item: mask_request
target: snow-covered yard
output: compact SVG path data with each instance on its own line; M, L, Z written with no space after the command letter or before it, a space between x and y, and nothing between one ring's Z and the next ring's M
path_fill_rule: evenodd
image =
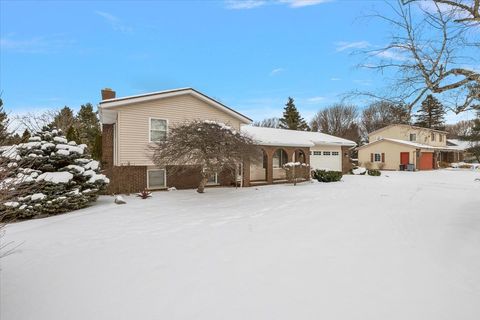
M459 320L480 319L480 184L478 172L442 170L429 172L385 172L381 177L345 176L343 182L327 184L313 183L238 189L218 188L199 194L192 190L156 193L148 201L126 196L127 205L114 205L112 197L103 197L92 207L65 215L8 225L4 241L21 244L17 252L1 259L1 320L32 319L116 319L300 319Z

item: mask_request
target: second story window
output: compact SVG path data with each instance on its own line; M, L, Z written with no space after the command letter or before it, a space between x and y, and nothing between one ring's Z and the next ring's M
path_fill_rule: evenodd
M443 142L443 136L441 133L439 136L439 142Z
M431 134L431 140L434 141L435 141L435 134L433 131Z
M150 134L149 141L152 142L158 142L165 141L167 137L167 120L161 119L150 118Z
M416 134L415 133L411 133L410 136L410 141L416 141Z

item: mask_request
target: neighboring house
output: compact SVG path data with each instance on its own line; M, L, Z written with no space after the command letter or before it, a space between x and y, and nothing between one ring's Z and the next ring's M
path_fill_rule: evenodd
M447 132L408 125L398 124L393 124L370 133L369 136L369 143L358 148L358 153L359 165L368 167L369 166L389 170L399 170L401 166L413 165L416 170L429 170L438 168L441 163L445 163L461 161L463 158L464 148L457 146L451 146L447 145Z
M103 127L102 142L102 162L105 173L111 180L110 191L115 193L134 192L145 189L163 189L168 187L185 188L195 188L201 178L200 168L189 167L181 173L169 173L169 167L159 169L152 161L152 153L149 146L168 137L168 128L178 124L195 120L210 120L224 123L251 136L262 147L264 155L257 163L243 164L240 176L236 178L229 172L218 173L209 180L209 185L232 185L239 180L246 186L261 183L285 182L286 176L283 164L293 161L305 163L315 168L326 168L345 172L349 170L348 149L355 146L354 142L315 132L303 132L290 130L263 128L247 126L253 120L192 88L185 88L117 98L114 91L110 89L102 89L102 100L99 105L100 118ZM305 178L310 178L306 173Z
M458 139L448 139L447 141L447 145L449 146L461 148L461 149L465 150L464 157L464 161L472 162L476 162L478 160L477 159L472 153L467 150L479 144L480 144L480 142L476 141L469 141Z

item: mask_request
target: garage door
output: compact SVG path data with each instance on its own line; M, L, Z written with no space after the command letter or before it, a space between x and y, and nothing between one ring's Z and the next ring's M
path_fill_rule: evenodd
M310 164L312 169L324 169L336 171L342 171L341 155L341 151L328 151L312 150L310 157Z
M433 168L433 153L421 153L420 157L419 166L419 170L432 170Z

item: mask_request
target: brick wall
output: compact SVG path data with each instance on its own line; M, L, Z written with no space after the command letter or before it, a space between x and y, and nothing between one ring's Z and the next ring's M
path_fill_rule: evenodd
M352 166L350 156L350 147L346 146L342 146L342 171L344 174L349 172L352 168Z

